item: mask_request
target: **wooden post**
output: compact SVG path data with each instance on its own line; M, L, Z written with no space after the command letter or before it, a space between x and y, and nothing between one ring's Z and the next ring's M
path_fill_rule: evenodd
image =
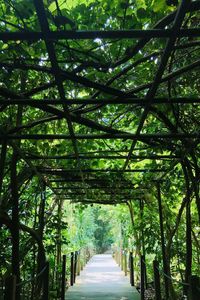
M127 276L127 254L128 253L124 252L124 268L125 276Z
M13 275L8 277L5 279L5 291L4 300L15 300L16 298L15 299L16 289L16 277L17 276Z
M119 266L119 257L118 250L116 250L116 261Z
M141 226L141 237L142 249L143 261L146 262L146 252L145 247L144 234L143 225L144 221L143 217L144 213L144 202L141 198L140 200L140 210ZM147 285L147 275L146 264L144 264L145 268L145 276L144 274L145 280L145 286L146 290L148 288Z
M168 275L167 261L165 247L164 231L163 222L162 206L161 199L160 182L157 182L157 195L159 211L160 228L161 238L162 256L163 263L163 267L164 273ZM164 275L165 289L165 293L166 299L169 299L169 282L167 277L165 276Z
M121 270L123 270L123 251L121 248L120 253L120 262Z
M120 256L121 258L120 254L120 250L118 250L118 265L120 268Z
M44 272L44 276L43 291L43 300L49 300L49 262L46 262L46 268Z
M189 282L189 278L191 277L192 273L192 242L191 229L192 231L191 224L191 217L190 202L189 195L187 196L186 213L186 263L185 278L185 282ZM188 287L186 286L184 286L184 294L187 295L188 293Z
M71 258L70 273L70 285L73 286L74 282L74 252L71 252Z
M13 153L11 161L11 172L10 176L11 184L10 182L11 187L12 207L12 233L11 231L12 237L12 258L11 262L12 272L13 275L16 275L16 281L20 283L20 266L19 247L20 243L19 228L19 201L17 169L18 156L15 150L13 150ZM16 286L16 300L20 300L20 292L21 288L20 286Z
M83 254L82 254L82 250L80 250L80 266L82 271L84 266L84 250L83 250ZM81 259L82 256L82 259ZM82 255L81 254L82 254Z
M65 296L66 280L66 255L63 255L62 270L62 275L61 290L61 300L65 300Z
M131 251L129 257L130 271L130 282L131 286L134 286L134 273L133 258L133 254Z
M84 262L83 266L85 267L85 266L87 262L87 260L86 249L84 249Z
M155 300L162 300L161 295L160 280L159 268L159 264L157 260L154 260L153 263L154 276L154 280L155 296Z
M75 251L74 260L74 284L76 280L77 268L77 255L78 257L77 251Z
M189 300L199 300L200 298L200 278L198 276L194 275L192 276L190 276L189 281Z
M0 158L0 167L1 165L0 170L0 204L1 202L1 195L3 182L4 174L4 169L6 157L7 147L7 141L3 140L5 141L2 141L2 144Z
M80 255L80 251L78 251L77 265L77 275L80 275L81 267Z
M145 298L145 270L144 257L145 256L141 255L140 260L140 278L141 276L140 281L140 288L141 300L144 300Z

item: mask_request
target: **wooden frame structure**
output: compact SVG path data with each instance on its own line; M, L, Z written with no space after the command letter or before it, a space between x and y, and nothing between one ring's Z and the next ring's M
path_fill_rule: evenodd
M153 173L153 180L161 178L175 166L183 157L177 150L189 143L196 145L200 142L200 132L182 132L169 124L165 124L164 129L154 133L144 132L144 125L152 111L164 122L167 121L162 113L158 108L163 105L171 107L175 105L198 105L200 101L199 97L166 97L160 98L157 93L160 86L192 70L199 68L200 60L196 60L190 64L172 72L166 74L166 70L171 54L178 49L199 46L200 28L187 28L182 26L186 14L195 12L200 9L199 1L192 2L183 0L178 9L156 24L153 29L143 30L110 30L106 31L98 30L52 30L49 21L47 8L42 0L33 0L34 4L39 31L24 30L6 31L0 31L0 40L4 43L16 42L25 43L33 48L41 42L43 54L35 59L37 63L30 63L19 58L15 61L6 61L2 59L0 63L2 70L29 72L36 72L47 75L47 81L34 89L23 93L19 91L12 92L4 88L0 88L0 108L3 113L8 107L17 106L24 110L33 109L43 115L43 119L35 119L29 124L22 124L9 129L1 128L0 132L2 169L1 167L0 181L2 186L3 164L6 154L7 145L13 147L20 158L26 161L32 171L36 175L57 194L62 190L62 196L73 201L80 201L87 204L93 199L88 200L88 192L97 189L104 191L99 203L117 203L124 202L124 196L128 199L134 189L133 178L129 179L125 174L144 173ZM58 58L58 53L64 49L69 41L94 41L94 39L115 41L130 40L135 42L130 52L116 62L108 64L87 60L81 63L76 62L76 57L70 49L75 67L73 71L67 69ZM118 105L126 107L132 111L139 108L141 113L137 126L130 131L107 125L87 116L87 112L93 112L102 111L100 116L103 120L103 111L105 107ZM137 86L130 90L118 89L111 84L124 75L126 70L131 69L139 63L159 55L160 59L155 75L151 82ZM58 143L71 142L73 153L63 153L58 151L48 154L38 154L18 146L19 141L29 140L33 143L49 141L50 148L54 141ZM88 65L97 70L112 69L120 65L124 70L112 77L109 82L103 83L88 78L80 73ZM148 42L161 38L166 40L165 48L133 62L133 58L143 49ZM97 148L87 152L82 149L81 142L85 145L89 141L111 141L115 142L120 139L121 149L114 146L110 149L102 151ZM120 168L98 168L84 167L86 163L93 160L118 161L123 162ZM69 91L66 87L66 81L70 83L72 91L77 85L90 90L90 97L69 98ZM53 132L41 132L43 127L37 131L38 126L43 123L50 124L56 120L66 120L66 127ZM147 159L161 162L157 168L133 168L129 165ZM54 97L47 95L41 99L41 92L52 88L56 91ZM162 154L154 151L164 147L168 154ZM130 190L124 195L119 193L119 187ZM81 132L76 132L76 123L81 126ZM149 147L153 151L144 153L145 147ZM48 66L42 64L43 59L48 62ZM188 38L198 39L189 43ZM131 60L131 67L125 64ZM164 163L171 161L170 167ZM185 43L181 42L181 38L185 38ZM123 141L128 144L123 148ZM142 90L144 96L139 96ZM140 149L134 154L136 148ZM79 49L74 49L75 54ZM68 167L64 167L66 161ZM113 193L109 193L111 188Z

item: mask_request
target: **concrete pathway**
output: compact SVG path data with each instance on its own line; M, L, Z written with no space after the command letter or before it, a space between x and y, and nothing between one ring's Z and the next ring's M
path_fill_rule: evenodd
M129 281L129 277L125 277L123 272L120 269L110 254L105 254L101 255L96 255L90 260L86 266L82 272L81 270L81 275L77 277L75 285L72 287L70 287L66 293L65 300L139 300L140 298L139 294L135 288L130 286Z

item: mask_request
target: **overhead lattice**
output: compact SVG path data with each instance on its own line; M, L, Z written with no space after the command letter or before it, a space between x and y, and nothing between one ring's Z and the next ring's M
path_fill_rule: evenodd
M198 146L200 135L198 117L199 70L200 62L199 56L200 34L198 15L200 1L182 1L178 9L172 8L165 17L158 21L158 14L152 12L152 19L142 18L141 28L134 29L130 26L135 9L130 4L124 8L123 21L119 29L118 15L107 17L107 22L101 23L98 18L98 8L102 7L102 19L105 19L102 2L77 3L73 5L66 1L44 1L36 0L27 2L27 8L21 1L1 1L1 27L0 38L1 56L0 60L1 70L0 105L2 122L0 136L2 145L7 143L17 150L21 158L27 162L33 173L41 177L55 193L66 199L88 203L94 202L112 204L127 201L147 186L143 182L161 179L192 149ZM22 124L14 123L17 105L22 108L23 120ZM83 16L87 13L91 23L87 24Z

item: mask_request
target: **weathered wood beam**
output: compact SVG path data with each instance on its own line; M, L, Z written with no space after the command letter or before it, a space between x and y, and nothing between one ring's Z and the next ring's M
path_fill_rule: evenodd
M167 170L165 169L129 169L125 170L117 169L82 169L81 172L84 173L106 173L122 173L126 172L127 173L150 172L154 173L159 172L164 172ZM60 169L46 168L36 167L38 171L39 172L45 174L61 175L68 174L78 173L81 171L78 169Z
M67 200L73 202L73 203L77 203L94 204L99 204L112 205L116 205L120 203L127 203L127 200L125 199L118 199L118 201L103 200L95 199L74 199L74 200L70 198L64 197L63 200Z
M152 38L169 38L174 33L174 29L152 29L148 30L109 30L105 31L97 30L91 31L93 30L83 31L79 30L75 31L74 30L60 31L51 31L47 33L43 32L20 31L12 32L0 32L0 38L3 42L12 41L32 41L44 40L51 41L64 40L69 39L74 40L81 39L79 40L89 39L93 40L97 38L106 39L129 39ZM180 29L177 33L177 38L184 37L200 37L200 28L191 28L189 29Z
M68 186L69 187L63 186L65 187L61 186L63 187L54 187L54 190L88 190L99 189L103 189L114 190L112 189L119 190L117 189L122 190L120 189L127 190L135 190L134 187L135 186L118 186L120 187L116 186L95 186L87 187L83 186L83 187L78 186L80 187L76 187Z
M129 133L107 134L76 134L75 137L76 139L81 140L86 139L84 140L99 139L118 139L143 140L145 141L153 139L153 140L162 139L182 140L183 139L199 139L200 137L200 132L195 132L191 133L168 133L146 134L135 134ZM6 135L0 134L0 141L7 140L20 140L18 139L25 140L56 140L54 139L63 140L71 140L71 135L67 134L26 134L16 135L8 134Z
M73 178L61 178L61 179L59 178L49 179L49 182L53 183L54 182L60 183L77 182L79 183L83 181L82 180L80 177L77 177ZM101 183L104 184L108 182L107 180L91 179L85 179L84 182L90 184L97 184Z
M6 160L7 144L6 142L3 142L1 146L0 161L0 205L1 203L1 196L3 181L5 164Z
M176 155L150 155L146 154L148 155L132 155L130 159L133 160L142 160L146 159L155 160L174 159L179 159L180 157ZM75 160L76 158L75 156L69 155L65 155L45 156L40 156L28 154L26 157L33 160L55 160L53 159ZM84 160L99 159L118 159L122 160L127 158L127 156L125 155L79 155L80 159Z
M142 106L144 106L147 104L147 100L144 98L136 98L122 97L121 98L111 99L107 98L99 99L79 99L81 98L73 99L67 99L63 100L59 99L58 100L52 99L28 99L12 99L8 100L6 99L0 100L0 104L3 105L24 105L31 106L33 105L39 107L37 108L43 107L47 105L62 105L64 104L69 105L76 104L80 105L95 104L112 105L121 104L134 104ZM157 104L170 104L168 105L175 104L191 104L200 103L200 98L195 97L193 98L184 97L180 98L154 98L152 102L152 105Z
M101 196L105 196L109 195L108 196L112 195L116 197L117 199L118 197L119 196L125 196L130 198L131 195L127 193L123 193L115 192L117 193L111 192L109 192L101 191ZM76 192L78 193L72 192L63 192L63 194L61 190L58 194L57 192L56 195L60 195L75 196L79 197L80 196L87 195L87 193L85 192Z

